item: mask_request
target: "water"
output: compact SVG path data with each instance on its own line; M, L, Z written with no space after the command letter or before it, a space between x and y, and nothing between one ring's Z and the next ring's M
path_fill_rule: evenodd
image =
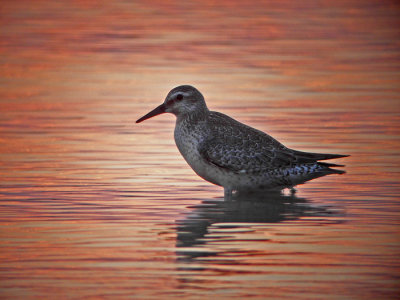
M102 3L87 1L11 1L1 3L0 171L1 299L75 298L134 299L283 299L393 299L398 297L400 268L399 197L399 136L400 132L399 19L400 7L396 1L309 1L300 3L280 1L175 2L120 1ZM350 154L349 158L336 160L346 165L347 174L326 176L300 186L296 195L268 195L263 200L250 198L225 203L222 189L199 179L179 155L173 140L174 117L163 115L139 124L133 122L161 102L174 85L193 84L205 95L209 107L269 133L289 147L305 151Z

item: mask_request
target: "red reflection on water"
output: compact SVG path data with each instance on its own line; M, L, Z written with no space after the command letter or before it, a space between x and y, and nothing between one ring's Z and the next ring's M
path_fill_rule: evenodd
M235 297L247 298L249 291L262 298L267 292L286 298L307 290L313 298L330 291L346 298L395 291L393 278L397 276L398 223L399 133L399 4L395 1L329 1L309 2L209 1L182 3L171 1L114 1L100 4L96 1L3 1L0 38L0 74L3 84L0 88L0 208L2 250L0 256L4 277L1 284L5 297L13 298L30 295L39 299L51 294L95 297L140 295L203 298L211 295L206 291L233 290ZM320 178L299 188L299 195L319 204L330 205L346 212L349 216L321 217L304 216L290 222L259 224L244 231L211 227L203 249L220 255L182 264L176 262L176 220L202 200L222 195L222 191L197 177L179 155L173 140L174 117L163 115L139 126L133 122L160 102L173 86L192 83L203 92L210 108L221 111L274 136L288 146L299 150L351 154L337 163L346 164L347 175ZM350 274L348 279L338 280L336 274Z

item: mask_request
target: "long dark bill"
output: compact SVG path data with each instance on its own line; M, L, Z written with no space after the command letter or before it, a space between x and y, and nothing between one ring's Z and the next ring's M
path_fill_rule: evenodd
M139 123L145 120L158 115L164 113L166 108L164 104L162 104L160 105L142 117L135 122L138 123Z

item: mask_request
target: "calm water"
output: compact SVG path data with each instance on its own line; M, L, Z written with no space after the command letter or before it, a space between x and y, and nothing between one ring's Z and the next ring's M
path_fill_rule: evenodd
M0 200L0 299L86 298L91 299L251 299L393 299L399 296L400 264L399 136L400 132L400 7L397 1L222 1L179 2L167 1L47 1L1 1L0 8ZM179 155L173 140L174 117L166 114L137 125L135 120L163 101L166 94L173 86L189 83L199 88L206 97L209 107L269 133L289 147L305 151L351 154L350 158L336 160L346 165L347 174L327 176L300 186L295 196L267 194L264 199L248 198L229 202L223 201L223 190L198 178Z

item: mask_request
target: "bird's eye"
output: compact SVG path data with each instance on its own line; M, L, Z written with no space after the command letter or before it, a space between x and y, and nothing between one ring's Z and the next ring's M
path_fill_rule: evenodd
M177 100L182 100L183 99L183 95L182 94L178 94L176 97Z

